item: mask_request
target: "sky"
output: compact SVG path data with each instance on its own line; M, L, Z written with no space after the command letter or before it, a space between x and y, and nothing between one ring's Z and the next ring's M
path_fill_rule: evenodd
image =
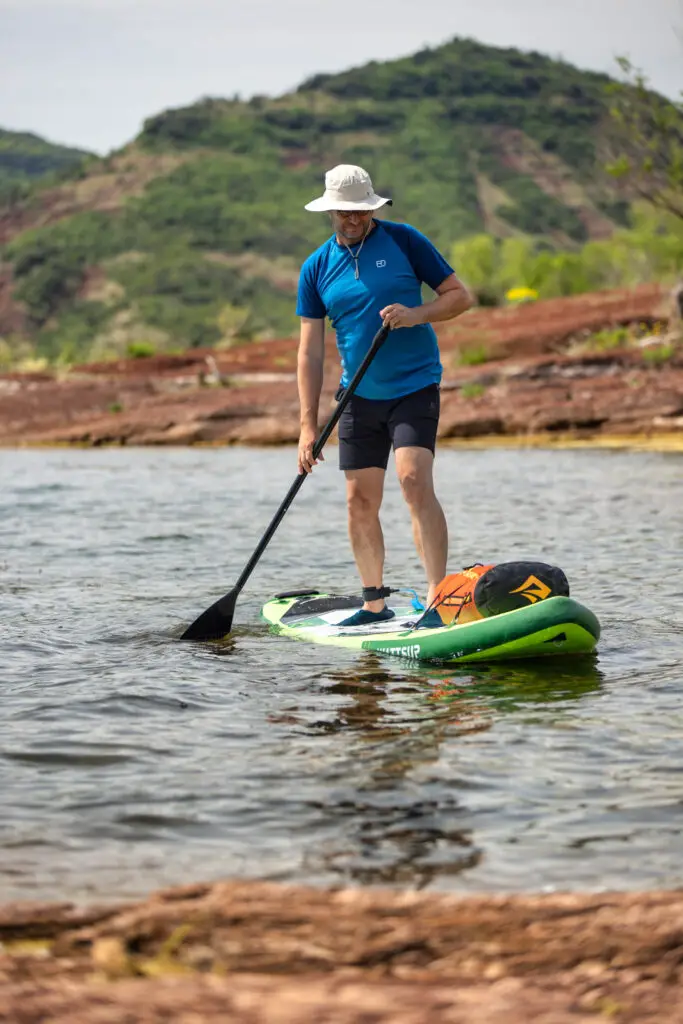
M187 105L202 97L276 95L288 91L316 72L342 70L374 59L387 60L440 44L457 35L494 45L541 51L582 67L617 74L616 56L626 55L647 74L653 87L675 97L683 90L683 0L423 0L158 0L0 0L0 128L34 132L54 141L104 153L120 147L137 135L144 119L168 108Z

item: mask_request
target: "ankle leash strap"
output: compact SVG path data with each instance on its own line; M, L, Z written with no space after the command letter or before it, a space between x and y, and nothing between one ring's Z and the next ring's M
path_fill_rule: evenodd
M362 592L363 600L366 602L376 601L381 600L389 596L393 591L388 587L383 586L381 587L363 587Z

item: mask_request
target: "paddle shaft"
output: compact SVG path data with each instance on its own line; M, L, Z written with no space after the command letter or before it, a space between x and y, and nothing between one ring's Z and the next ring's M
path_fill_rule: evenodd
M390 328L383 326L376 334L368 351L338 403L336 408L313 447L313 459L317 459L334 429L343 412L376 354L388 336ZM309 474L305 473L298 474L286 495L233 588L235 595L242 590L292 502Z

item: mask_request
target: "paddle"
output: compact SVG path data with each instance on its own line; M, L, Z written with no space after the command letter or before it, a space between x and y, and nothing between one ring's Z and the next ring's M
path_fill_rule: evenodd
M187 628L181 637L182 640L204 641L221 639L230 632L236 603L238 597L293 500L309 474L303 473L297 476L233 588L204 612ZM387 338L390 328L384 325L376 334L366 355L338 403L334 412L313 447L313 458L317 459L335 427L342 413L379 349Z

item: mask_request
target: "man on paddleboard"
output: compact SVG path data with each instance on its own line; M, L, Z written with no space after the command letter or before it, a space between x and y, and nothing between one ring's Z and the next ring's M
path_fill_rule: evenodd
M445 516L434 491L433 466L440 405L439 388L442 372L436 335L431 323L446 321L466 311L473 304L470 295L442 255L423 234L406 224L374 219L373 212L393 201L376 195L368 172L355 165L339 165L326 173L324 194L306 205L307 211L328 212L334 234L304 262L299 279L297 314L301 319L298 372L301 425L298 453L299 473L312 472L323 376L325 318L333 324L342 365L341 390L349 384L382 324L391 327L391 334L375 356L339 420L339 464L346 477L349 537L362 584L364 605L342 625L364 625L394 617L384 600L387 594L383 585L384 541L379 516L389 455L393 446L398 479L411 516L414 538L428 581L427 608L446 572L448 540ZM436 294L435 300L422 304L421 283L425 282Z

